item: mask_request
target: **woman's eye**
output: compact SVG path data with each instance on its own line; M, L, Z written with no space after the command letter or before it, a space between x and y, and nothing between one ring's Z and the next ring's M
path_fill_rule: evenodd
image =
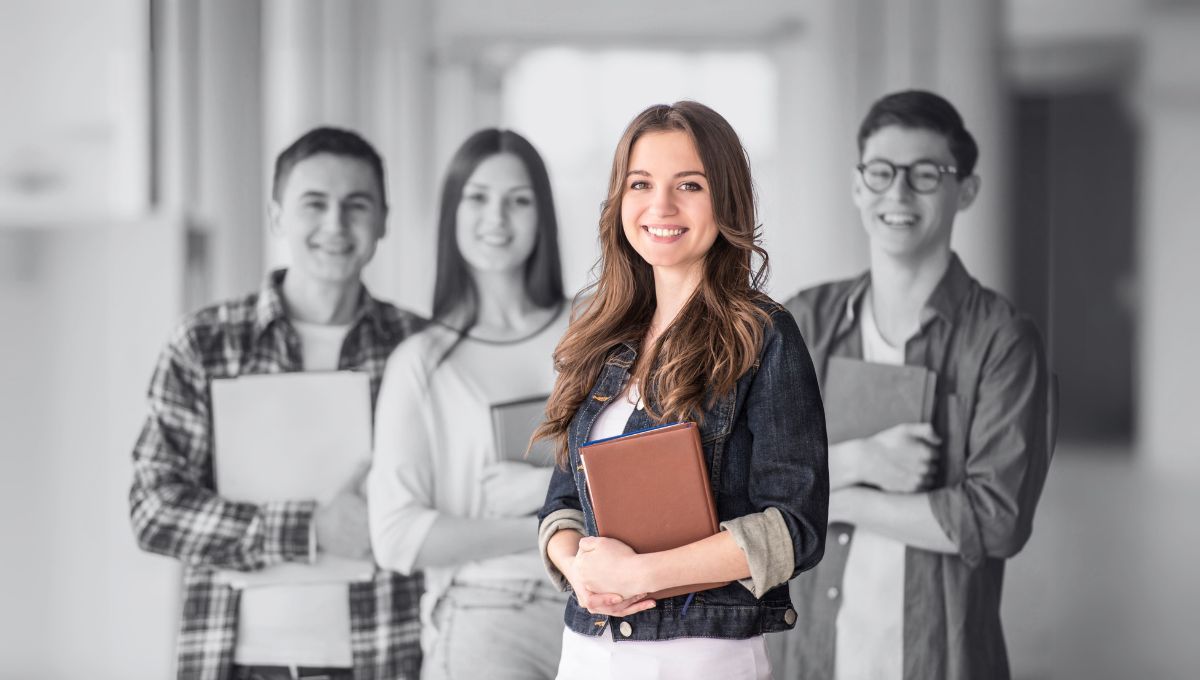
M520 196L516 196L512 198L512 204L521 207L528 207L534 204L533 197L528 195L522 195Z
M690 182L684 182L678 186L680 189L686 191L702 191L702 186L698 183L688 181Z
M472 192L464 195L463 200L477 204L481 204L485 203L487 199L486 195L480 192Z
M629 185L629 189L634 190L641 190L646 188L649 186L647 182L640 180L636 180Z
M302 204L303 209L310 212L317 212L324 211L326 207L325 201L309 201Z

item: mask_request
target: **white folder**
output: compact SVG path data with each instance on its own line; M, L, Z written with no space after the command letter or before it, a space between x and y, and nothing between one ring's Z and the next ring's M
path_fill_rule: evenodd
M311 500L328 503L362 465L370 461L372 436L369 375L361 372L339 371L249 375L231 379L214 380L211 385L216 489L219 496L232 501L260 503L285 500ZM283 563L252 572L221 570L217 579L236 587L271 585L333 583L369 580L375 570L371 559L351 559L318 553L315 563Z

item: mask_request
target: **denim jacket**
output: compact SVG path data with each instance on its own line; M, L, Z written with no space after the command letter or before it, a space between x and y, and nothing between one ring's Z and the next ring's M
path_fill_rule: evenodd
M765 302L772 321L765 326L762 345L754 366L737 381L735 389L706 408L699 429L719 521L745 551L753 573L761 551L783 550L784 571L778 577L752 584L748 579L696 594L689 603L686 595L662 600L653 608L622 619L589 613L571 594L564 617L566 625L576 633L597 637L613 626L616 640L652 640L694 637L739 639L792 628L796 620L786 581L817 564L823 555L828 501L827 445L823 410L812 361L792 315L775 303ZM595 522L578 448L590 440L591 427L606 403L624 391L638 348L627 342L612 349L591 390L568 428L568 469L555 467L544 507L538 515L544 532L556 517L582 514L582 526L568 524L557 528L579 528L587 535L596 535ZM646 409L633 412L624 431L629 432L660 424L652 420ZM777 526L774 542L763 527Z

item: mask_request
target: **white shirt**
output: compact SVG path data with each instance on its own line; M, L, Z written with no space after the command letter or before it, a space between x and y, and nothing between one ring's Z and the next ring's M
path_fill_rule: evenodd
M244 588L240 593L238 626L234 660L238 665L288 665L322 667L353 667L350 634L349 588L344 584L318 584L294 586L260 586ZM337 369L342 345L351 325L321 325L290 320L300 337L303 371L331 371Z
M903 622L906 545L875 533L856 527L847 557L842 583L842 602L836 622L835 674L836 680L901 680L903 671ZM872 298L869 291L860 305L863 358L867 361L896 365L904 365L904 343L897 347L890 346L880 333L873 313Z

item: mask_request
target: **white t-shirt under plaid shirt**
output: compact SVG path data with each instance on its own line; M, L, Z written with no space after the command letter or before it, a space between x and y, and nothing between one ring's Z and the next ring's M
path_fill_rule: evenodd
M214 379L249 374L301 371L302 353L298 334L287 319L280 288L286 271L272 271L260 292L205 308L184 319L159 358L148 392L149 414L133 452L134 477L130 495L132 527L141 548L178 558L184 563L184 599L177 650L178 678L229 679L232 670L239 604L238 591L214 581L215 569L257 569L274 563L309 560L309 533L316 503L310 499L257 504L228 502L214 491L211 451L212 439L208 385ZM418 602L422 587L420 579L378 569L371 581L349 585L350 639L356 678L385 680L418 677L420 664ZM371 297L365 288L342 347L337 367L368 372L374 402L387 358L398 343L422 327L421 318Z

